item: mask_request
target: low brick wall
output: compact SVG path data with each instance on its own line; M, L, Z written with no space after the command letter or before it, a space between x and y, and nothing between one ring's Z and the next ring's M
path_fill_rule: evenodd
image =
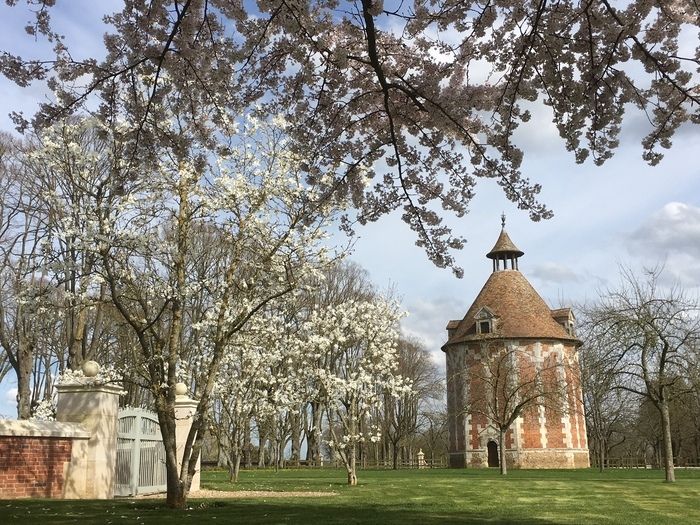
M53 422L43 422L0 420L0 499L32 498L61 498L66 496L66 475L74 453L85 446L90 435L79 425Z

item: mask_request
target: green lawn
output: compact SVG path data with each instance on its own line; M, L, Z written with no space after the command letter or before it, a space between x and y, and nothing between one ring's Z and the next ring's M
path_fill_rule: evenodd
M383 524L510 523L543 524L551 523L594 524L623 523L627 524L700 523L700 470L678 470L676 484L664 484L662 471L616 470L600 474L595 471L513 471L503 478L494 470L438 470L360 471L358 487L344 486L344 471L299 469L275 472L269 470L242 472L240 484L234 486L226 481L226 474L221 471L204 471L203 487L225 490L334 491L339 495L320 498L286 498L190 500L189 509L181 512L166 510L161 500L69 501L34 500L0 501L0 524L27 523L37 524L90 523L260 523L339 524L352 523Z

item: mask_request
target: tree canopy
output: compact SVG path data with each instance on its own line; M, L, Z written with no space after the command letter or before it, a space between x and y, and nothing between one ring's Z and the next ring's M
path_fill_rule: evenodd
M56 95L31 121L36 127L67 113L89 110L119 127L129 150L123 176L138 177L138 164L155 159L163 143L185 157L197 149L226 149L217 131L230 128L241 114L250 111L287 115L295 151L307 159L307 182L324 187L329 199L350 197L354 210L345 217L345 229L399 209L434 264L455 268L451 251L464 245L443 222L443 211L466 214L479 178L494 178L508 197L535 220L551 216L550 210L536 198L541 188L520 172L523 153L517 146L515 131L530 119L535 104L546 104L566 146L580 163L589 158L602 165L616 149L625 113L633 110L642 116L649 131L642 142L643 157L651 164L658 164L674 133L685 122L700 123L697 71L700 49L692 49L700 17L696 3L689 0L665 2L596 0L590 1L332 0L274 0L256 3L224 0L128 0L121 11L107 17L106 58L77 61L51 26L50 15L54 0L25 0L37 15L27 29L30 34L42 34L55 45L55 60L43 61L2 53L0 71L20 85L45 79ZM173 134L171 126L160 126L170 113L189 126L188 133ZM20 130L31 124L25 116L14 114Z

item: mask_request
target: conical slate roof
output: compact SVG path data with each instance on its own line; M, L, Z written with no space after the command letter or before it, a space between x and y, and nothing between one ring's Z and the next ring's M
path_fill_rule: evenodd
M568 334L564 327L555 320L549 307L523 275L517 270L506 270L492 273L462 320L457 323L450 321L452 335L442 348L461 342L495 339L553 339L570 341L579 344L579 340ZM485 307L493 314L494 320L493 332L484 334L477 333L475 315Z
M493 248L486 256L491 259L496 259L500 255L511 255L519 257L525 254L516 247L508 235L504 228L503 228Z

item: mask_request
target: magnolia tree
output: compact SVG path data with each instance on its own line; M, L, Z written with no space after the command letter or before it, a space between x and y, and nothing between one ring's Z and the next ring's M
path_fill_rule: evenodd
M326 412L328 422L329 446L342 461L347 471L348 485L357 484L356 457L358 444L367 441L376 441L380 439L380 421L372 421L370 416L385 394L399 396L410 390L412 384L396 373L398 360L397 345L397 323L401 316L396 304L379 297L372 299L345 302L322 309L314 310L301 330L298 343L315 367L308 370L311 396L321 400Z
M82 230L70 231L78 248L93 253L99 263L92 279L105 285L113 305L133 333L138 344L142 379L153 399L164 439L168 480L168 505L182 508L201 447L208 412L218 372L236 334L264 307L295 289L295 282L324 261L327 250L321 245L325 227L334 216L335 202L303 182L303 165L285 146L282 130L268 122L248 119L216 157L205 148L183 151L178 144L162 151L163 157L156 165L145 165L137 180L131 180L118 170L130 170L129 158L112 159L116 174L103 187L86 189L94 201L80 209ZM179 381L178 372L186 361L198 372L195 393L199 401L180 464L175 447L174 386ZM161 131L168 127L175 138L188 134L181 122L175 119L159 123ZM36 156L50 163L58 146L49 141ZM104 125L100 130L110 140L119 141L118 131ZM206 272L200 267L206 252Z
M2 193L0 239L0 276L0 342L18 379L18 417L29 417L30 408L41 397L50 399L54 376L67 368L78 369L83 360L96 358L103 363L118 345L113 344L114 326L107 326L113 313L106 298L106 286L96 278L95 269L98 258L93 248L86 249L80 233L91 227L90 218L95 216L98 196L113 185L110 178L114 173L109 159L119 156L104 139L95 123L73 119L58 124L22 142L3 137L0 159Z
M50 299L50 306L63 318L64 332L63 343L66 350L66 366L74 370L79 369L84 360L95 358L102 338L98 327L105 308L106 288L100 280L95 278L95 268L99 255L90 247L86 249L82 231L94 231L99 206L104 205L104 195L115 184L111 179L115 173L111 161L120 155L119 142L104 140L102 135L104 131L95 121L70 119L55 125L33 138L26 147L24 167L33 182L27 190L39 198L41 204L37 210L42 216L47 234L43 247L42 270L50 276L54 291Z
M323 311L351 301L361 301L365 302L377 297L377 292L366 271L355 262L344 260L329 266L321 276L307 285L306 309L302 313L298 322L302 323L308 320L308 315L315 310ZM322 465L323 417L325 410L322 400L316 396L308 395L308 409L304 414L304 427L307 449L306 461L318 466ZM307 355L306 366L315 369L325 366L321 354L315 362Z
M291 415L299 412L307 399L304 380L306 363L302 347L292 343L294 334L279 311L290 303L285 300L282 307L254 318L242 333L230 343L231 347L227 352L218 376L214 392L216 399L213 409L214 417L212 429L221 447L226 450L231 481L237 481L244 447L249 443L252 418L258 420L258 433L269 422L282 426L281 430L286 430L283 424ZM281 455L285 441L280 439L277 444L278 460Z
M421 0L275 0L243 3L226 0L154 0L147 2L125 2L122 10L106 18L103 58L81 59L51 26L50 13L55 0L25 0L36 17L26 28L34 40L46 37L56 51L54 61L6 53L0 55L0 71L22 87L36 80L47 80L55 95L32 121L38 127L64 114L87 108L106 122L124 119L129 161L158 160L158 147L170 143L173 137L159 132L163 97L175 96L180 110L196 128L193 135L179 144L216 141L218 130L229 116L243 113L256 104L269 113L285 112L295 125L293 148L319 160L307 179L351 199L364 223L399 208L429 256L438 266L455 266L450 251L463 245L463 239L452 236L435 204L459 216L467 211L479 178L494 178L508 197L535 220L552 215L537 199L540 187L521 174L522 150L518 148L516 131L530 121L533 111L543 111L555 124L564 145L580 163L588 158L600 165L614 154L626 112L638 112L647 124L642 145L644 159L655 165L681 124L700 121L697 68L700 61L696 47L699 13L694 0L612 2L608 0L556 2ZM15 112L17 126L25 128L30 120Z

